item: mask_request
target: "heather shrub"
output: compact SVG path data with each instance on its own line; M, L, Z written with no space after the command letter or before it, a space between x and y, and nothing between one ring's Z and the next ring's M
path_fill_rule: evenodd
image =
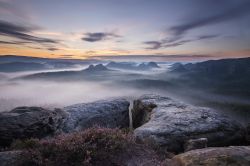
M39 146L40 145L39 140L40 139L36 139L30 138L32 139L21 140L17 139L19 140L15 140L11 145L10 147L10 151L11 149L20 150L24 149L35 148Z
M122 153L126 148L135 144L133 137L127 132L118 129L96 128L92 128L81 132L70 134L66 134L50 139L37 141L33 140L27 140L23 143L18 142L15 146L20 149L20 148L25 149L19 161L21 163L18 165L33 166L41 166L39 165L54 166L58 165L62 166L95 165L112 165L111 161L118 153Z

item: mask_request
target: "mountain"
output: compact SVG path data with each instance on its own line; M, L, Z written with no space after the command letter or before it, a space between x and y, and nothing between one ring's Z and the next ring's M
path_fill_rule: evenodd
M104 71L108 71L109 69L102 64L99 64L95 66L93 65L91 65L86 69L82 71L89 72L93 72Z
M154 62L149 62L147 65L152 68L160 68L160 66L158 66L158 64Z
M156 68L161 68L156 64L158 63L152 62L146 63L142 63L138 65L134 64L136 63L122 62L111 62L107 64L106 67L121 69L130 70L150 70Z
M250 58L240 58L238 59L230 59L212 60L191 64L191 63L183 65L184 64L175 64L171 69L170 73L179 75L179 77L173 81L184 84L191 87L199 88L207 90L208 89L217 92L221 94L234 95L246 96L250 97Z
M49 60L51 59L45 58L32 57L24 56L8 55L2 55L4 56L0 56L0 63L4 63L19 62L34 62L39 63L44 62Z
M76 67L90 64L95 63L97 63L101 62L99 60L91 59L84 60L80 59L63 59L45 58L31 57L25 56L5 55L4 56L0 56L0 72L10 72L23 71L34 70L38 70L47 69L45 70L53 69L72 68Z
M142 63L137 66L137 69L142 70L150 70L156 68L161 68L157 65L158 64L154 62L150 62L148 63Z
M50 72L45 72L34 74L29 75L18 78L19 79L27 79L31 80L32 79L51 80L58 80L73 81L87 79L91 79L99 77L105 77L108 75L113 73L113 70L111 70L101 64L97 64L99 65L89 65L89 67L83 70L77 71L68 71Z
M4 63L0 64L0 72L11 72L26 71L30 71L46 69L49 67L45 64L38 63L32 62L11 62L9 63Z
M136 64L135 63L123 62L111 62L107 64L106 67L112 68L123 69L128 70L132 70L136 68Z

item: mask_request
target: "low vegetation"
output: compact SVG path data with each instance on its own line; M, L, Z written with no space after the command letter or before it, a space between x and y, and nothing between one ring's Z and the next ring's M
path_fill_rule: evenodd
M31 139L22 141L17 141L12 144L11 148L15 150L22 150L23 152L19 160L18 161L18 165L33 166L38 166L42 165L51 166L55 166L59 165L61 166L96 165L119 165L119 162L123 162L119 158L119 156L124 158L124 154L129 152L133 155L129 149L138 147L142 146L136 143L134 138L132 136L128 131L116 129L98 128L91 128L84 131L76 133L70 134L65 134L54 138L42 140L35 139Z

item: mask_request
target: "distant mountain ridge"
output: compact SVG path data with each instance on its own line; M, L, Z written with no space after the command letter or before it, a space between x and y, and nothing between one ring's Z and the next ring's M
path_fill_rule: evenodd
M113 72L113 70L111 70L106 67L102 64L99 64L95 65L89 65L89 67L85 69L77 71L67 71L49 72L45 72L34 74L28 75L17 79L33 79L52 80L68 80L66 81L75 80L80 80L86 78L91 78L91 77L96 75L97 74L100 76L104 76L110 72Z
M214 77L217 76L223 76L221 77L230 76L234 76L239 75L243 76L246 74L250 74L250 57L248 58L230 59L212 60L196 63L193 64L191 63L183 65L179 63L173 65L172 70L172 72L194 73L198 74L199 73L210 75Z
M138 65L134 64L136 63L120 62L111 62L109 63L105 66L112 68L120 69L131 70L149 70L157 68L160 68L160 66L158 66L158 64L154 62L142 63Z
M231 59L211 60L197 63L191 64L193 63L185 64L174 64L171 69L170 73L179 74L179 77L174 81L180 84L183 83L186 85L197 88L208 89L225 94L230 95L250 96L250 57L248 58Z
M109 69L102 64L97 64L99 65L89 65L89 67L88 68L83 70L84 71L91 71L89 72L93 71L91 72L96 71L108 71Z
M1 55L0 58L0 63L15 62L42 62L55 61L59 62L57 61L75 62L89 62L87 63L99 62L99 60L95 59L73 59L57 58L47 58L37 57L27 56L11 55Z
M10 72L25 71L29 71L38 70L47 69L48 67L48 65L40 63L32 62L9 62L11 63L6 63L0 64L0 72Z
M99 60L89 59L90 60L74 59L62 59L42 58L36 57L20 56L10 55L6 55L4 56L0 56L0 72L9 72L28 71L41 70L46 69L44 70L54 69L69 68L73 68L80 65L86 65L99 62Z

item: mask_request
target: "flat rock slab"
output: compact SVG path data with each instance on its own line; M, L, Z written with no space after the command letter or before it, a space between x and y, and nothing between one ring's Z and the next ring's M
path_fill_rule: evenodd
M68 118L65 123L63 130L65 132L79 131L82 130L95 126L113 128L124 128L129 127L129 104L130 104L127 100L123 99L116 99L112 100L102 100L90 103L75 104L75 105L65 107L63 110L68 113Z
M175 166L249 166L250 164L250 146L233 146L231 147L221 147L209 148L194 150L175 156L172 160L172 165Z
M0 152L0 165L3 166L16 166L20 165L18 163L18 161L22 156L21 157L22 153L21 151L6 151L4 152Z
M47 137L45 136L53 135L62 125L66 117L66 113L59 109L51 110L44 109L39 107L18 107L9 112L1 112L0 115L0 146L7 146L11 144L15 139L40 138Z
M139 127L135 129L134 133L136 137L140 140L147 140L151 141L157 145L165 147L170 151L175 152L180 152L184 150L184 145L189 139L208 138L208 146L223 146L237 144L241 143L244 140L245 132L244 128L238 123L226 117L221 115L210 109L198 107L193 106L176 101L171 99L167 97L155 95L145 95L138 99L137 102L134 102L134 109L144 109L148 112L147 106L151 107L150 119L146 123ZM153 104L157 106L152 109L152 105ZM143 112L143 110L138 110L135 112ZM135 103L140 104L135 106Z

